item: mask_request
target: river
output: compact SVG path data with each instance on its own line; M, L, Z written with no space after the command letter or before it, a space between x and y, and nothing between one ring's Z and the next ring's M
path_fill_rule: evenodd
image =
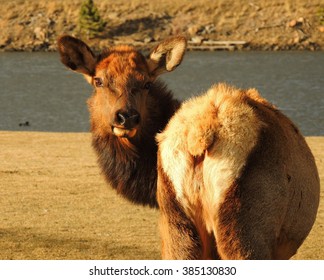
M315 135L324 135L324 52L225 52L187 52L183 62L173 73L164 74L161 78L180 100L184 100L207 90L213 83L226 82L241 88L256 88L265 97L291 118L306 136ZM69 71L60 63L58 53L0 53L0 130L10 130L17 131L21 130L67 132L82 132L89 131L89 117L86 102L92 91L90 87L82 76ZM25 126L26 121L30 126Z

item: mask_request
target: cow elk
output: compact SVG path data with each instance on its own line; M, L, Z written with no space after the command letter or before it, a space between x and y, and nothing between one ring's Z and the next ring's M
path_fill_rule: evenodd
M213 87L205 94L185 102L171 119L164 131L156 137L159 142L157 194L161 215L162 257L166 259L288 259L294 255L309 233L315 220L319 202L319 178L313 155L297 127L282 113L259 95L255 89L240 90L224 84L220 84Z
M94 93L88 101L91 123L92 143L98 157L98 162L109 185L132 202L161 208L162 257L166 259L287 259L294 255L310 231L315 219L319 202L319 179L313 156L303 137L295 125L271 104L260 96L256 90L240 90L221 84L212 88L204 95L192 99L180 105L163 83L157 79L160 74L174 70L181 62L186 48L186 39L180 36L170 38L157 45L147 58L130 46L114 46L97 55L82 41L70 36L63 36L57 41L62 63L72 70L82 74L94 88Z

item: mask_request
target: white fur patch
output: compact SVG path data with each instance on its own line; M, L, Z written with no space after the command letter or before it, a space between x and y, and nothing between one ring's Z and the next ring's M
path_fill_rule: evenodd
M159 134L157 137L160 142L159 148L161 157L162 166L164 171L167 175L173 184L174 185L177 198L181 200L183 196L183 187L186 177L187 172L190 167L191 158L189 154L182 148L183 143L182 142L182 137L176 137L178 136L164 138L165 134Z

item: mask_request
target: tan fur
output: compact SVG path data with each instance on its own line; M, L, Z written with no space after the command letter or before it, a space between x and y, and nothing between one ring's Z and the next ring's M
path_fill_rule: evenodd
M230 259L252 259L291 258L308 234L315 219L319 198L319 179L313 157L304 139L293 124L270 103L261 97L255 89L245 91L230 87L224 84L220 84L213 87L205 94L185 102L170 121L165 130L157 136L159 144L158 179L158 200L161 210L161 232L163 243L162 258L207 259L213 258ZM188 243L188 238L179 233L179 221L174 214L177 210L181 212L180 218L188 224L189 244L180 241L183 237ZM166 193L174 193L173 197L167 197ZM170 239L172 235L177 236L176 240Z

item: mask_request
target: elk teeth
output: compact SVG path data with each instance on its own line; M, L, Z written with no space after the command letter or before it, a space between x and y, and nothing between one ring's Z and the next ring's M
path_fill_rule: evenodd
M126 137L130 138L134 137L137 131L135 128L130 130L129 129L125 129L116 127L114 127L113 131L116 136L121 137Z

